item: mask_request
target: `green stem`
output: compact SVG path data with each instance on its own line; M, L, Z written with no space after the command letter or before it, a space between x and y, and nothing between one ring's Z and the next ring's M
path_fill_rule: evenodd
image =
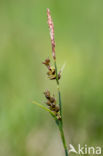
M60 91L59 86L58 74L56 62L55 60L54 62L56 74L56 79L58 91L59 101L60 112L61 118L62 116L62 108L61 99L61 95Z
M61 95L60 91L59 86L58 74L57 69L56 60L54 60L55 69L56 73L56 78L57 86L58 90L59 102L60 111L61 119L58 124L59 129L61 136L62 141L65 152L65 156L68 156L68 154L69 156L68 151L65 138L63 128L62 114L62 106L61 99Z
M65 156L68 156L68 151L66 143L64 134L62 121L60 119L59 124L59 126L58 124L60 132L62 141L64 148L65 152Z
M58 91L59 101L60 111L61 119L62 117L62 107L61 98L61 94L58 86Z
M54 60L54 62L56 73L56 80L58 85L59 85L58 74L56 62L56 60Z

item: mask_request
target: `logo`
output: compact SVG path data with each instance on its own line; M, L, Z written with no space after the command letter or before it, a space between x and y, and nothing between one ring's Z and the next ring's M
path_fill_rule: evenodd
M100 155L101 153L101 147L97 146L93 147L88 147L87 145L83 146L82 147L79 143L76 150L72 144L69 144L69 151L67 152L71 153L72 152L76 154L91 154Z

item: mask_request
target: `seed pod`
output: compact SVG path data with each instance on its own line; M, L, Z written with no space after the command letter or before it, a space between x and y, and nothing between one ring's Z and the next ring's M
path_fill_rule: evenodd
M49 100L45 103L49 106L51 106L51 104Z
M51 103L51 107L55 110L56 104L55 103Z
M59 113L57 116L58 121L59 120L61 120L61 117Z
M59 112L60 109L59 106L56 106L55 109L56 112Z
M48 73L47 71L48 76L53 75L55 75L55 68L51 66L50 67Z
M50 97L50 102L52 103L56 102L55 98L54 97Z
M41 62L47 66L50 64L50 59L48 57L47 60L46 58L44 62Z
M48 99L50 99L50 90L49 92L48 90L44 92L45 97Z

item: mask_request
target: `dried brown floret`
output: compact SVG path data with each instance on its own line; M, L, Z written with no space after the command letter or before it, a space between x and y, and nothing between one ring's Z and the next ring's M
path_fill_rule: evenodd
M50 95L50 90L49 92L48 90L44 92L44 94L47 100L46 104L48 105L50 110L54 112L54 113L57 117L57 118L59 121L61 117L60 116L60 109L58 105L56 105L56 100L53 94L53 96Z
M57 116L58 121L59 120L61 120L61 117L59 113Z
M59 112L60 109L59 106L56 106L55 109L56 112Z
M51 106L51 104L49 100L45 103L49 106Z
M56 104L56 99L54 97L50 97L50 102L53 103L55 102Z
M47 65L45 66L49 69L48 70L47 74L49 79L52 80L56 79L56 74L55 67L51 66L50 63L50 59L48 57L47 60L46 58L44 62L41 62L45 65ZM61 75L61 70L58 74L58 81L60 79Z
M48 57L47 60L46 58L44 62L41 62L47 66L50 64L50 59Z
M48 90L44 92L45 97L48 99L50 99L50 90L49 92Z

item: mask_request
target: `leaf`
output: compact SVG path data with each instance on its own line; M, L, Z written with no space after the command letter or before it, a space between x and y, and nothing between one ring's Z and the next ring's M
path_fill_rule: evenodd
M46 111L50 113L55 119L56 120L57 120L56 116L51 110L44 106L35 101L31 102L36 105Z

